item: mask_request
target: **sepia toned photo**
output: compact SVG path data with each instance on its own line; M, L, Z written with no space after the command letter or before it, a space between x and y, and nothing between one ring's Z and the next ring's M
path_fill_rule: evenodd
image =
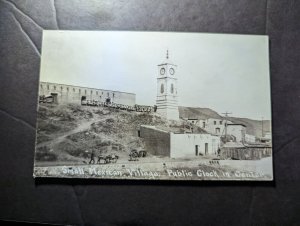
M110 179L193 180L239 180L266 181L273 180L272 151L271 109L268 36L258 35L244 35L166 32L85 31L50 31L44 30L43 35L37 119L34 177L87 178Z

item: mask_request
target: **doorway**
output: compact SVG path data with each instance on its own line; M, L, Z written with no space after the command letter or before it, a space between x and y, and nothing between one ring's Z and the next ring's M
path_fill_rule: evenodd
M51 93L51 95L53 99L53 103L56 104L58 103L58 94L56 93Z
M205 143L205 155L208 155L208 143Z

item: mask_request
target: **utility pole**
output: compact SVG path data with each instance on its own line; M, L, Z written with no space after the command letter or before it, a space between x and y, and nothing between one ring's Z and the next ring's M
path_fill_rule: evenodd
M262 127L262 139L263 137L263 131L264 133L263 129L264 131L263 126L263 119L265 118L262 117L261 125Z
M231 113L226 111L225 113L221 113L225 116L225 144L227 141L227 119L228 115L233 114Z

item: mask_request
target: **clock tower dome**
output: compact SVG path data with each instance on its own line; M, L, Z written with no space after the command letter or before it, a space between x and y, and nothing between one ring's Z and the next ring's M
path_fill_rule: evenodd
M171 120L179 120L178 100L177 85L177 65L171 63L169 59L169 54L167 50L166 58L165 62L161 64L158 65L157 88L157 100L156 98L157 112L160 114L164 117Z

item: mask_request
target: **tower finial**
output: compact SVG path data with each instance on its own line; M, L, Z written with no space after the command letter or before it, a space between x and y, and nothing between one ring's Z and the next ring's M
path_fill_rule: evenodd
M169 59L169 55L168 50L167 48L166 59Z

